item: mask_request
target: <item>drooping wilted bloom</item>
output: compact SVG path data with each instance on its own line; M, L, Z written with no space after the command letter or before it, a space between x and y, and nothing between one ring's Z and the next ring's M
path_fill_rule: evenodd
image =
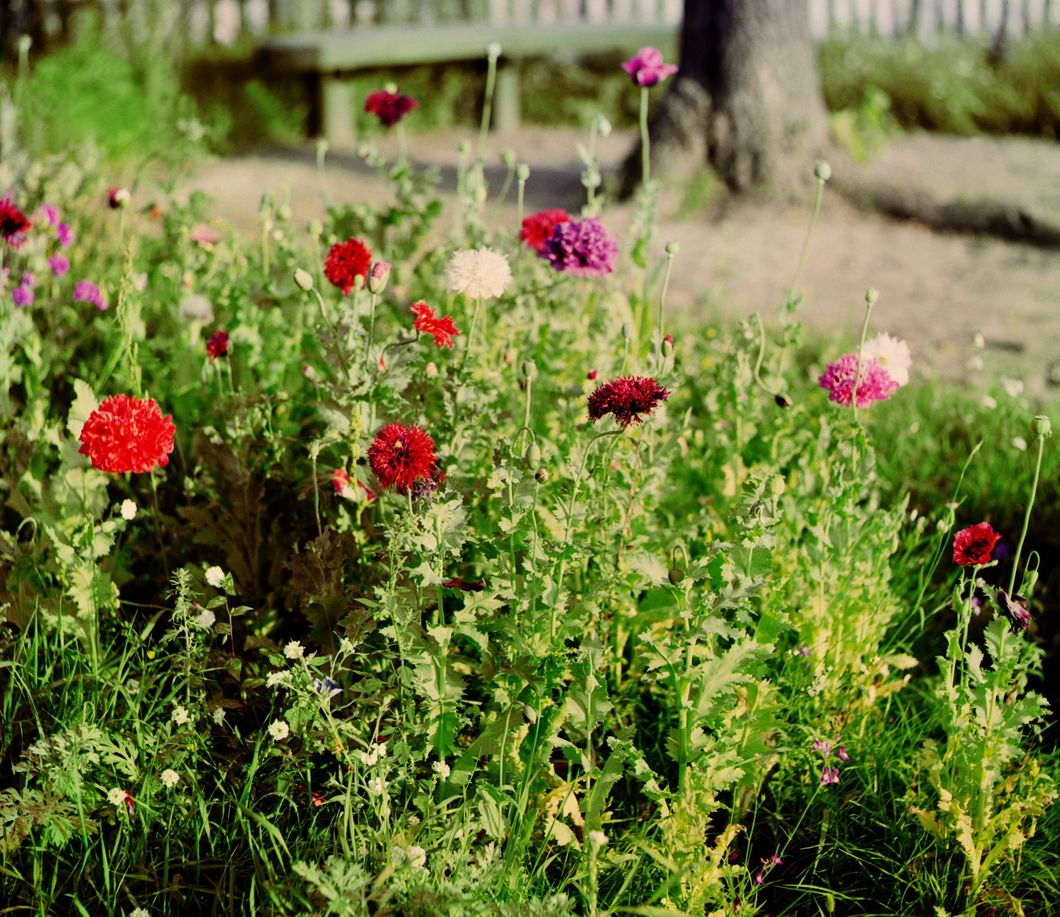
M612 414L616 422L624 427L628 427L632 423L641 423L645 417L650 416L658 404L668 398L671 392L657 383L654 378L629 376L608 381L595 389L588 399L589 418L594 423L608 413Z
M412 304L410 309L417 316L412 326L415 330L432 335L436 344L440 348L446 348L453 349L455 345L453 338L461 333L456 327L452 318L448 315L439 317L425 301L421 300Z
M1032 615L1027 608L1027 601L1025 597L1017 594L1010 595L1003 589L998 588L997 592L998 604L1009 619L1014 632L1026 631L1032 619Z

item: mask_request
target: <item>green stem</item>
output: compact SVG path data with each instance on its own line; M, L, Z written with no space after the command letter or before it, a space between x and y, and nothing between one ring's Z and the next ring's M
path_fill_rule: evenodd
M494 90L495 86L497 66L497 56L492 52L487 54L488 65L483 107L480 126L477 149L477 155L480 160L491 120Z
M860 382L862 366L862 353L870 319L872 309L875 302L875 297L870 290L866 295L866 307L864 320L859 341L855 379L854 385L851 396L851 405L855 422L857 422L857 408L858 390Z
M662 362L662 347L664 332L664 306L667 294L671 276L673 263L675 254L671 245L667 245L664 275L658 306L657 317L657 327L659 338L659 352L660 366Z
M368 330L366 342L365 357L366 369L370 370L370 355L374 334L374 321L377 299L376 293L370 293L370 306Z
M814 205L801 250L796 272L793 282L788 294L788 305L792 304L795 299L801 279L813 230L819 215L823 198L823 191L825 183L824 179L818 179L818 186L816 191Z
M1039 433L1038 438L1038 452L1030 497L1026 507L1021 534L1016 550L1010 575L1008 590L1010 597L1014 592L1017 570L1028 529L1030 518L1034 503L1040 475L1040 471L1043 458L1045 435Z
M478 322L482 304L482 298L478 296L475 300L471 323L468 332L464 353L461 362L461 369L465 365L472 349L476 329Z
M641 146L642 183L645 187L650 182L650 140L648 126L648 115L649 93L648 87L641 87L639 119Z

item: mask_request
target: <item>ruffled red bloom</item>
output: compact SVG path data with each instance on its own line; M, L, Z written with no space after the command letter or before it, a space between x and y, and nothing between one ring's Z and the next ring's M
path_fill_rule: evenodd
M164 468L174 447L175 426L170 415L163 416L160 407L153 399L139 399L124 394L107 397L89 416L80 433L80 453L89 457L94 468L108 472L150 472L156 465Z
M383 90L372 92L366 97L365 112L376 115L382 125L386 127L390 127L396 124L406 115L418 107L418 101L410 97L396 93Z
M955 534L953 544L953 563L960 565L983 565L989 563L994 549L1000 539L1001 535L993 530L989 523L983 522L960 530Z
M360 277L362 282L366 281L371 265L372 254L369 248L358 239L351 237L346 241L333 244L326 257L324 273L328 280L345 294L350 294L356 283L356 278Z
M393 489L403 494L412 490L415 496L416 485L429 486L428 493L437 485L436 477L440 474L436 457L434 442L427 432L416 426L408 426L398 423L392 423L383 427L376 435L368 451L369 463L383 490Z
M411 310L417 317L413 325L413 329L432 335L437 346L441 348L455 348L453 338L461 333L456 327L452 318L448 315L439 318L425 300L420 300L411 305Z
M24 234L31 227L32 223L14 204L10 198L0 199L0 235L11 248L19 248L24 240Z
M670 393L666 388L661 386L652 377L638 377L630 376L611 380L601 385L588 398L589 419L594 423L610 412L618 424L627 427L632 423L641 423L644 416L650 416L659 402L664 401L669 397Z
M545 244L550 237L555 226L564 223L570 222L572 218L564 209L547 209L525 217L522 222L521 237L522 241L540 254L544 252Z
M217 330L211 337L207 343L206 348L207 355L211 359L216 359L227 355L229 347L229 336L227 330Z

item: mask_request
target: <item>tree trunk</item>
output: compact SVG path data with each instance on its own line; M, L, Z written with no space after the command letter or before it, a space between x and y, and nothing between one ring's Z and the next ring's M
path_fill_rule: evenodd
M652 173L664 175L681 161L699 166L708 162L731 189L738 192L754 189L784 196L797 196L812 183L812 160L827 147L827 124L809 29L808 0L685 0L680 39L680 69L668 93L660 102L650 126ZM640 179L639 147L631 153L623 169L623 191L628 194Z

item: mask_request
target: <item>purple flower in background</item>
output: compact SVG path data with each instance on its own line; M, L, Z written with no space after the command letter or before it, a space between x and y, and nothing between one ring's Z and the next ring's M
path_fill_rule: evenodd
M35 295L31 286L25 284L21 284L12 291L12 300L17 307L22 308L32 305L35 299Z
M597 217L555 224L541 251L542 256L548 259L553 268L573 276L598 277L611 273L618 253L617 243L610 237Z
M73 241L73 233L69 226L65 223L59 223L56 227L56 236L59 242L62 247L68 247Z
M61 254L57 254L48 259L48 263L54 277L59 278L66 274L70 267L69 260Z
M643 87L653 87L678 71L678 66L664 63L662 52L653 47L642 47L634 57L622 63L622 67L631 77L635 85Z
M858 356L855 352L844 355L829 365L819 379L819 386L829 391L829 400L841 405L850 406L856 379L857 383L856 403L859 408L866 407L877 401L885 400L899 388L899 383L893 379L878 361L873 359L862 360L860 374L858 376Z
M98 287L94 284L85 280L81 280L76 283L73 295L75 302L84 302L93 304L101 311L106 311L109 307Z
M998 604L1009 618L1012 630L1016 633L1026 630L1032 620L1032 616L1026 606L1027 601L1023 596L1016 594L1009 595L1004 589L997 589Z
M820 781L821 784L839 784L840 781L838 769L826 767L823 771Z

